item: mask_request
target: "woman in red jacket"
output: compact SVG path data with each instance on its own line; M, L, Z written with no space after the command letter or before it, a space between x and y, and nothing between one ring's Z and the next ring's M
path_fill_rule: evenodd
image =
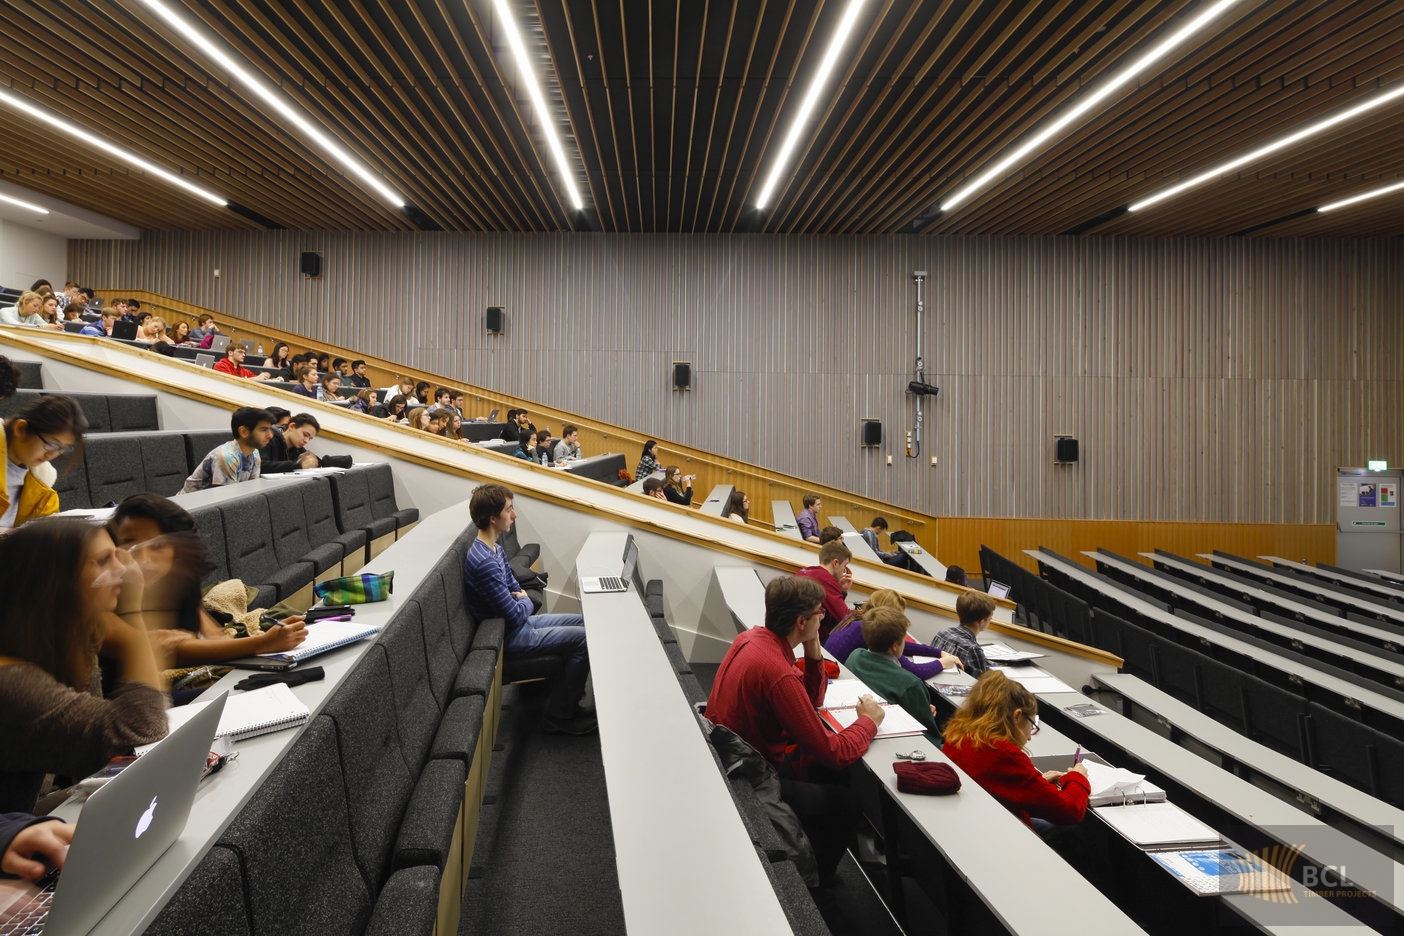
M1091 789L1085 767L1079 763L1066 772L1053 771L1039 772L1023 748L1037 731L1037 700L1026 688L993 669L983 674L944 730L944 753L975 781L1040 834L1046 834L1052 826L1076 824L1084 817Z

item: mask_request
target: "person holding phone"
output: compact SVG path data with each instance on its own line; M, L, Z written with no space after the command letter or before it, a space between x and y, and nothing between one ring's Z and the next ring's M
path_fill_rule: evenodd
M669 502L683 506L691 506L693 498L693 481L695 476L689 475L683 475L681 469L675 465L666 468L664 491L664 495Z

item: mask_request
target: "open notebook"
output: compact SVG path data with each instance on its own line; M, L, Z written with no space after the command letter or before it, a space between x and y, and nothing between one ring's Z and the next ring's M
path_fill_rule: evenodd
M1083 761L1091 788L1089 802L1090 806L1121 805L1129 803L1162 802L1166 799L1165 791L1141 775L1122 768L1113 767L1088 759Z
M229 661L229 665L243 669L280 670L290 669L305 660L333 649L362 640L379 632L381 626L339 621L324 620L307 625L307 638L295 650L278 653L259 654Z
M925 730L921 723L900 706L887 703L881 703L886 714L874 737L881 738L909 736L922 734ZM854 723L859 718L856 707L827 709L819 711L820 718L835 731L841 731Z
M247 692L228 695L215 736L237 742L260 735L302 725L310 716L310 711L285 683L278 683ZM187 705L169 709L167 713L170 732L174 733L177 728L190 720L209 703L193 702ZM136 747L136 753L141 756L156 745L155 744Z

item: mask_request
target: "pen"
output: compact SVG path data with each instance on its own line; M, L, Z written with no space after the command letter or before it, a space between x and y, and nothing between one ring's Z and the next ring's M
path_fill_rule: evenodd
M1081 752L1080 744L1076 749L1074 754L1073 761L1073 765L1076 766L1080 760Z

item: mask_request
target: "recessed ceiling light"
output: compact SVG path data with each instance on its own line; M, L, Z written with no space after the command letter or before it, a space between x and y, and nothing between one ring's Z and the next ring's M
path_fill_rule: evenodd
M177 174L161 167L49 111L6 89L0 89L0 101L68 135L72 136L148 173L186 190L220 207L228 206L226 200L213 192L194 184Z
M776 188L788 165L801 133L807 126L812 112L817 104L819 95L825 86L837 62L838 55L853 29L864 0L850 0L836 31L796 113L755 204L756 209L763 209L768 206Z
M525 84L555 163L562 182L574 210L583 211L584 205L575 182L573 172L568 162L554 124L553 116L546 102L530 60L522 37L506 0L494 0L494 5L506 28L505 32L522 80Z
M1189 189L1213 180L1225 174L1273 153L1317 135L1332 127L1355 118L1404 96L1404 81L1359 103L1320 120L1310 123L1272 142L1251 150L1153 194L1128 206L1129 211L1140 210L1165 200Z
M1241 0L1219 0L1154 47L1111 80L1085 95L1080 95L1066 112L957 190L940 204L943 211L950 211L999 178L1014 165L1061 133L1094 108L1223 14Z
M1355 196L1321 206L1317 210L1323 212L1339 209L1356 203L1368 200L1394 192L1404 190L1404 182L1399 182L1381 188L1372 190Z
M359 160L332 140L311 118L302 113L284 96L280 94L223 50L194 25L158 0L142 0L145 4L189 42L277 113L285 121L351 174L359 179L393 207L405 207L405 200Z

